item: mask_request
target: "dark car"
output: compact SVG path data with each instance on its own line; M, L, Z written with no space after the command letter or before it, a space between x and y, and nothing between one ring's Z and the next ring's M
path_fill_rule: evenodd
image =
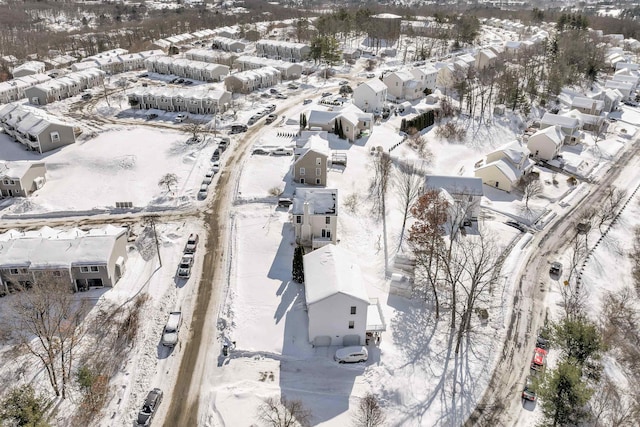
M187 80L183 83L186 85L192 85L194 82L190 80Z
M248 130L247 125L241 124L233 124L232 126L231 124L230 134L235 134L245 132Z
M562 264L558 262L553 262L550 268L549 273L552 275L556 276L560 276L562 272Z
M273 88L272 88L268 91L272 94L277 94L280 92L277 89Z
M137 417L137 426L149 426L153 417L155 414L159 405L162 401L163 393L159 388L155 388L149 392L146 398L142 408Z
M261 155L269 155L270 153L271 152L267 150L262 148L254 148L252 152L252 154Z
M325 97L327 97L332 95L332 93L330 92L325 92L320 96Z
M277 119L278 115L274 113L267 115L266 121L265 119L266 124L269 124L273 122Z
M86 93L81 96L82 101L83 100L90 100L92 97L92 95L88 93Z
M278 203L278 207L287 207L291 206L293 202L291 198L286 198L282 197L284 198L279 198Z
M522 225L519 223L515 221L507 221L506 224L517 229L522 232L526 232L526 228Z

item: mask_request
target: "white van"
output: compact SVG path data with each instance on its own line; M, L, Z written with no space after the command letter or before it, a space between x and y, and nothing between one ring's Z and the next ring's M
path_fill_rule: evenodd
M337 350L334 357L334 360L340 363L355 363L364 362L368 360L368 349L364 346L351 346L349 347L345 347Z

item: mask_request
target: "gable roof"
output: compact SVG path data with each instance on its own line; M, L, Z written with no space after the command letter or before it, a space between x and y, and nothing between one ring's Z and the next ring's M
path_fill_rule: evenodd
M542 118L540 123L550 125L558 125L563 127L574 128L579 127L579 120L575 118L546 112Z
M544 129L538 131L529 137L529 142L537 139L541 136L545 137L551 141L557 146L561 146L564 138L562 131L556 126L551 126Z
M509 162L504 159L500 159L480 167L476 169L476 172L487 169L496 168L508 179L513 183L514 183L519 179L522 174L522 172L516 168L513 164Z
M352 297L368 304L369 300L364 284L360 268L355 262L352 254L338 246L330 244L303 256L305 283L305 294L307 306L316 303L336 294L340 294Z
M368 87L374 92L378 93L387 90L387 85L381 80L377 78L374 78L365 82L364 82L355 89L356 91L360 86L364 86Z
M430 175L425 175L425 189L443 189L452 195L464 193L475 196L483 196L483 186L481 178L470 177L452 176Z
M310 214L323 215L337 215L338 200L337 189L319 188L297 188L293 200L292 213L295 215L302 215L304 212L304 207L305 203L309 203L309 210Z

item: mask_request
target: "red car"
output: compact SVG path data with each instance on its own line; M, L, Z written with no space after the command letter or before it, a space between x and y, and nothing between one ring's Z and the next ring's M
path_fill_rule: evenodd
M531 369L538 371L543 370L545 366L546 357L548 352L545 350L541 348L537 347L534 352L534 355L531 364Z

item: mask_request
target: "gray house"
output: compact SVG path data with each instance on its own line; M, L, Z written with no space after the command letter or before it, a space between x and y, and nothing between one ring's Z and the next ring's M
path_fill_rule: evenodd
M56 280L68 281L69 285L76 291L86 290L92 287L113 287L125 272L127 233L126 228L109 226L87 232L77 229L60 231L46 227L38 231L17 232L13 230L0 235L0 292L8 293L22 286L28 286L36 282Z
M45 181L46 168L44 163L37 163L25 161L14 161L10 162L0 162L0 197L26 197L44 185Z
M27 150L43 153L70 144L75 143L75 138L74 127L65 123L41 110L22 105L12 104L8 104L0 109L0 122L6 133L25 146Z

